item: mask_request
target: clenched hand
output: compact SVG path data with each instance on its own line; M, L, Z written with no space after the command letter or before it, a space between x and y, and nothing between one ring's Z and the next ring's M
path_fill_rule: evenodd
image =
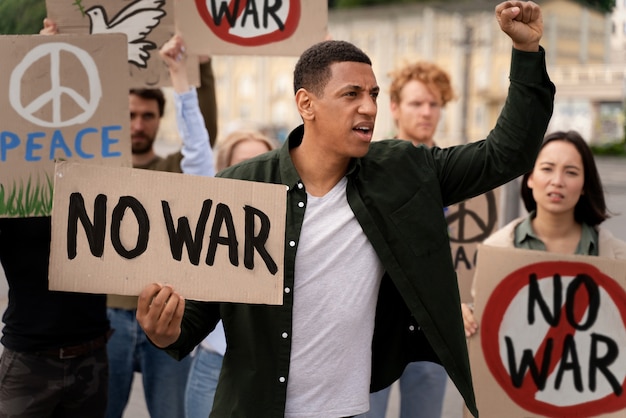
M531 1L505 1L496 6L495 10L496 18L502 31L504 32L512 39L514 48L524 51L535 52L539 50L539 45L543 32L543 21L540 7L535 3Z
M157 346L163 348L168 346L175 342L180 336L182 319L185 305L185 300L171 286L154 283L145 287L139 296L136 316L137 320L144 331L151 341Z

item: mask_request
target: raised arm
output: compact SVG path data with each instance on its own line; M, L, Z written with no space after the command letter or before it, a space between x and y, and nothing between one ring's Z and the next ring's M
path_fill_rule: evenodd
M190 85L186 69L187 61L184 42L180 35L175 35L160 48L160 56L168 67L174 91L174 97L178 130L183 142L181 168L183 173L206 176L211 176L215 175L214 168L213 154L210 144L209 137L199 105L196 90Z
M443 149L433 148L431 150L441 186L444 205L454 204L493 189L521 175L531 169L552 115L554 103L555 88L547 73L545 59L545 52L539 44L543 31L541 9L534 2L508 1L500 4L495 8L495 14L502 31L511 38L513 44L509 79L510 83L506 100L495 126L485 140L473 142L465 145Z

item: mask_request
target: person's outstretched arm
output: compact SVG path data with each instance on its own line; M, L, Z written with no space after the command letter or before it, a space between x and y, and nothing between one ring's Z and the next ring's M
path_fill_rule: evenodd
M174 91L174 98L176 113L176 120L179 132L183 142L181 167L182 173L206 176L214 176L214 159L209 137L199 105L196 90L189 83L186 67L186 56L184 42L180 35L175 35L160 48L160 55L168 67Z

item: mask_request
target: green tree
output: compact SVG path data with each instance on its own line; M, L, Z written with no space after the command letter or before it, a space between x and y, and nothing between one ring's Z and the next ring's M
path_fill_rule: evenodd
M43 25L43 20L46 15L46 9L45 0L0 0L0 34L37 34Z
M331 8L335 7L340 8L361 7L380 4L403 3L435 3L438 1L428 0L328 0L329 6ZM612 12L615 6L615 0L580 0L581 3L586 4L599 10L608 13ZM439 2L458 2L461 0L439 0ZM541 4L541 0L535 0L540 4Z
M615 0L585 0L582 2L591 5L589 6L595 7L600 10L604 12L611 13L615 7L616 4Z

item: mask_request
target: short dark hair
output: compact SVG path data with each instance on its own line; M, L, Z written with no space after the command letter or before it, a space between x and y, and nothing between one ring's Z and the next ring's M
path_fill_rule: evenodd
M584 178L583 193L576 204L574 213L575 219L578 223L585 223L591 226L595 226L601 223L609 217L604 196L604 192L593 154L590 148L586 142L578 132L570 130L566 132L562 131L553 132L545 137L541 146L540 150L544 148L548 143L555 141L565 141L575 146L581 157L584 173ZM536 209L537 206L532 194L532 190L527 185L528 179L532 172L532 170L523 176L521 187L521 195L526 209L530 212Z
M370 58L360 49L348 42L335 40L328 40L317 43L306 50L301 56L296 64L294 71L294 94L302 87L317 95L321 95L331 75L330 65L337 62L357 62L372 65Z
M143 99L148 100L156 100L158 105L159 117L163 117L165 102L165 98L163 93L161 89L138 89L134 88L130 89L129 93L138 96Z

